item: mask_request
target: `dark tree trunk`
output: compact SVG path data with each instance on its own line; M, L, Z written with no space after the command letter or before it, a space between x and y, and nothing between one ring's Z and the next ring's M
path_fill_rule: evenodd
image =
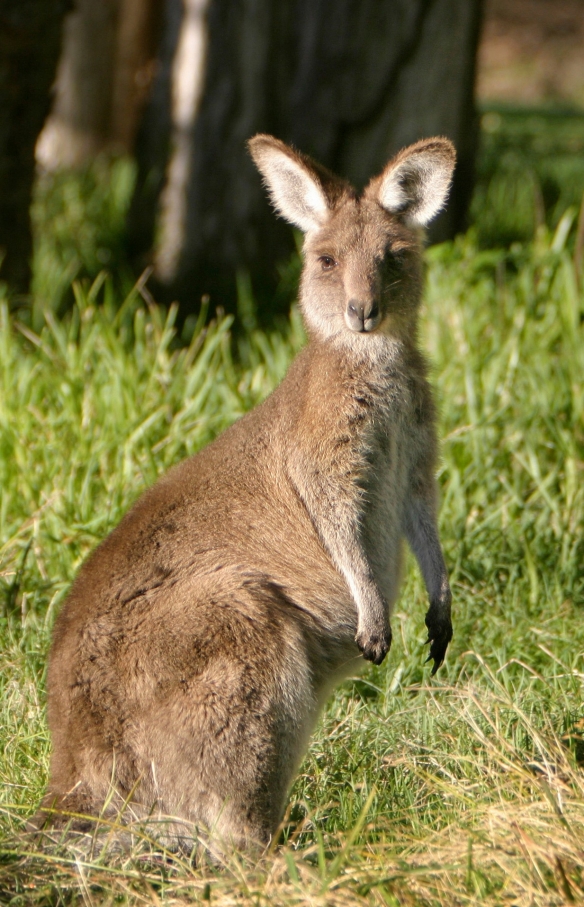
M153 71L155 35L158 29L161 0L76 0L75 7L65 21L63 49L59 64L55 88L55 102L37 148L37 159L44 169L52 171L64 168L85 166L101 151L127 152L133 150L138 117L146 97Z
M111 142L126 151L133 151L140 116L148 95L155 69L156 37L161 27L162 0L121 0L116 37L116 49L113 66L111 111L109 127Z
M32 242L29 212L35 169L35 144L49 110L51 89L59 58L63 18L70 4L65 0L1 0L0 5L0 254L4 258L0 271L0 277L18 294L26 294L29 286Z
M131 250L143 264L151 256L161 298L179 298L183 314L197 309L202 294L211 294L212 304L233 308L237 271L250 271L257 298L270 299L277 279L274 264L292 249L289 228L276 224L245 148L245 140L257 132L269 132L291 142L361 187L403 145L433 134L444 134L454 140L460 157L451 204L433 230L433 239L447 238L463 227L471 189L477 130L473 98L474 72L482 0L187 0L170 0L166 0L166 20L160 52L160 69L141 134L139 146L139 177L130 219Z

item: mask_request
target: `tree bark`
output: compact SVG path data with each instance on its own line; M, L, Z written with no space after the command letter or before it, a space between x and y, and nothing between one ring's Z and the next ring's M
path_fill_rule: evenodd
M477 130L473 98L474 71L482 0L183 0L166 0L159 72L142 129L138 149L139 175L129 223L131 250L141 263L152 259L158 292L164 299L179 298L183 315L197 309L202 294L210 294L212 303L233 309L238 271L249 271L257 298L272 298L277 276L273 265L291 250L290 230L275 222L245 148L246 139L257 132L270 132L296 145L361 187L399 148L424 136L447 134L457 146L459 161L451 203L433 230L433 238L442 240L463 227L471 189Z
M56 80L54 105L37 147L37 158L43 169L50 171L72 167L83 167L102 151L127 152L132 151L139 116L147 95L153 72L155 37L162 0L76 0L76 6L65 21L63 48Z
M162 0L122 0L118 21L113 69L111 114L109 128L112 143L127 152L133 151L140 116L148 95L155 69L156 36L161 26Z
M29 286L32 239L29 213L35 169L34 148L49 109L51 86L53 82L60 52L62 23L69 4L66 0L1 0L0 7L0 257L4 258L0 271L0 278L6 281L16 294L26 294Z

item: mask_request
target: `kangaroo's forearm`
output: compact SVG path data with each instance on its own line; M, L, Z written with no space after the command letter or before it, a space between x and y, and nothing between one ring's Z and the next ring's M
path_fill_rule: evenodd
M413 495L409 500L404 519L404 533L420 567L430 600L430 607L426 616L426 623L429 633L429 641L431 645L429 659L434 659L434 674L444 659L447 647L452 637L451 610L451 590L438 532L435 505L435 496L432 490L427 496Z
M307 511L316 530L335 567L346 581L357 608L358 622L356 641L365 658L380 664L389 649L391 641L388 607L374 578L369 560L360 540L359 525L359 489L348 482L344 495L338 493L339 485L331 482L329 476L310 469L309 463L293 459L288 465L290 478ZM336 495L331 495L330 487L336 487Z

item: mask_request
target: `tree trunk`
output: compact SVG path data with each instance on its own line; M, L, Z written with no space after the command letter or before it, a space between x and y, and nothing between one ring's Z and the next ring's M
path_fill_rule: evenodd
M212 304L234 308L237 271L249 271L257 298L271 298L277 277L273 264L290 253L291 231L275 221L246 151L245 140L257 132L270 132L316 156L323 163L361 187L403 145L433 134L449 135L457 147L459 160L452 201L433 231L433 238L446 238L462 227L470 195L477 131L472 89L482 0L190 0L172 0L165 0L166 15L159 58L160 67L138 145L139 177L130 217L130 243L143 264L151 256L161 298L179 298L183 314L197 309L202 294L211 294Z
M116 36L116 47L113 70L110 127L111 142L127 152L133 151L140 116L148 96L155 69L156 36L160 28L162 5L161 0L122 0Z
M29 283L32 242L29 212L35 168L34 151L37 139L49 110L51 89L59 57L63 19L70 3L58 0L3 0L0 4L0 255L3 259L0 275L16 293L27 294Z
M154 46L161 0L76 0L76 7L66 19L62 54L59 64L55 90L55 103L37 147L37 159L43 168L50 171L71 167L80 167L90 162L96 154L105 150L124 152L132 151L139 115L146 98L153 71Z

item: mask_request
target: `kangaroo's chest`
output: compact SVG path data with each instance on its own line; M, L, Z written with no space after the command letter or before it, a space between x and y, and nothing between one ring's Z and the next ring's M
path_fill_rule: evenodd
M373 415L368 429L364 454L364 469L361 482L362 496L361 539L377 581L390 605L395 601L400 580L402 555L403 519L411 484L411 477L414 460L418 453L420 440L417 435L411 395L406 385L398 388Z
M364 455L364 468L361 483L363 516L365 523L379 519L383 516L386 524L401 523L403 507L409 485L411 461L415 442L412 429L405 418L377 418L371 427Z
M408 481L408 475L413 449L416 445L416 428L415 407L412 391L407 380L403 378L389 381L371 409L362 437L363 467L362 487L364 492L363 502L365 507L386 500L390 503L399 503Z

